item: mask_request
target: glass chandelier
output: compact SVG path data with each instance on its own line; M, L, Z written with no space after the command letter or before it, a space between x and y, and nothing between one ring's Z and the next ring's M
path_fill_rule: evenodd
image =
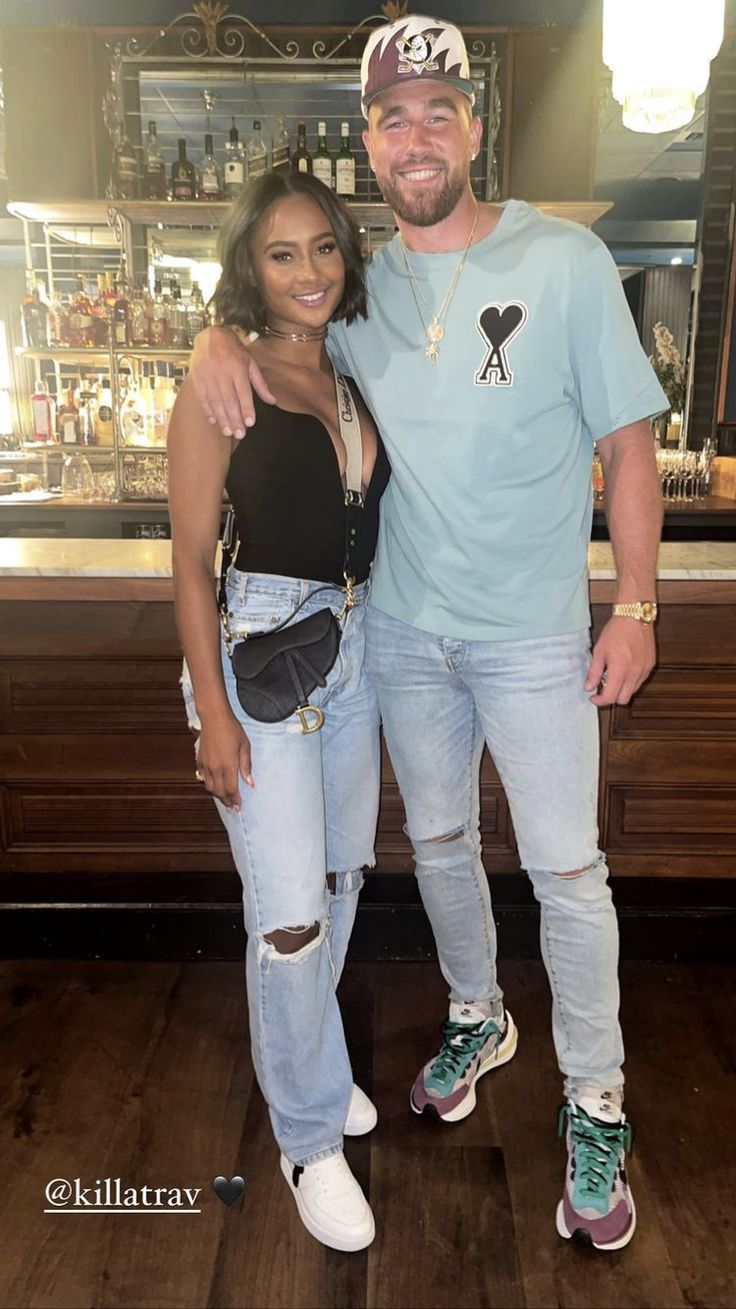
M615 99L623 106L623 125L635 131L655 133L679 129L692 120L697 100L707 86L711 61L718 52L723 39L725 0L603 0L603 61L613 72L612 92Z

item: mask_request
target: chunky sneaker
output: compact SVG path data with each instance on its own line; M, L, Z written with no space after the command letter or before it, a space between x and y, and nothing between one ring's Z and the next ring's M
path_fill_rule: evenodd
M282 1153L280 1162L281 1170L293 1194L301 1220L311 1235L327 1246L342 1251L358 1251L370 1245L375 1235L375 1225L371 1210L342 1152L342 1151L305 1166L293 1165Z
M420 1072L410 1093L410 1106L417 1113L429 1112L447 1122L459 1121L469 1115L476 1105L475 1083L484 1074L507 1063L516 1052L518 1033L510 1014L506 1009L503 1016L495 1019L486 1015L479 1005L452 1003L450 1017L442 1026L443 1043L439 1052Z
M579 1103L569 1102L561 1107L557 1134L562 1135L567 1120L566 1136L568 1155L564 1192L555 1214L558 1234L567 1240L577 1235L601 1250L617 1250L628 1244L636 1228L636 1213L625 1170L625 1152L632 1147L632 1128L609 1091L595 1096L582 1096Z
M352 1136L357 1136L369 1133L375 1126L378 1118L376 1107L365 1093L357 1085L353 1084L351 1099L349 1104L347 1118L343 1130L345 1135Z

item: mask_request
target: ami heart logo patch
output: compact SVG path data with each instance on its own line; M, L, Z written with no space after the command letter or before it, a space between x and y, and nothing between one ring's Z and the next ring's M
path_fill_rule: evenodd
M481 386L512 386L514 375L509 363L507 351L511 342L522 330L528 318L528 310L523 302L512 301L504 304L492 303L485 305L477 315L476 324L485 344L486 352L481 366L475 374L475 384Z

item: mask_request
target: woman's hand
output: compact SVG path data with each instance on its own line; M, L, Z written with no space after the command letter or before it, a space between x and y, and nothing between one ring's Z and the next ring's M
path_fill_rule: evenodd
M253 389L266 403L276 403L257 363L248 350L229 327L214 326L206 329L195 337L189 373L198 400L209 422L218 425L225 436L243 437L246 429L255 423Z
M221 716L212 717L203 722L197 750L197 767L206 790L221 801L229 811L239 811L241 806L239 775L250 788L255 786L251 771L251 753L249 740L235 716L229 710Z

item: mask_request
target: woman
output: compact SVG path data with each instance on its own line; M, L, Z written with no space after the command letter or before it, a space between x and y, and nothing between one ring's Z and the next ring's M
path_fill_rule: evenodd
M327 606L337 615L345 607L346 455L337 403L335 373L324 348L330 319L351 321L367 311L358 234L347 212L327 188L310 176L269 174L249 185L233 207L221 234L222 275L215 296L219 320L260 334L252 347L277 404L263 405L257 425L243 442L228 441L205 417L188 380L180 390L169 428L169 466L176 615L185 661L182 681L190 725L198 732L197 774L216 801L243 884L247 943L246 978L254 1065L281 1152L281 1167L306 1228L319 1240L341 1250L362 1249L374 1238L374 1221L369 1206L342 1153L343 1133L360 1134L375 1125L375 1108L353 1081L336 994L366 866L372 864L379 786L378 714L374 693L363 672L363 629L368 573L376 543L379 501L389 476L386 456L363 401L350 389L359 415L363 502L354 556L354 605L342 619L338 658L309 703L325 713L322 730L307 732L296 714L277 722L256 721L242 709L215 599L213 574L224 487L235 511L240 542L226 586L228 621L234 640L270 631L295 613L295 624Z

